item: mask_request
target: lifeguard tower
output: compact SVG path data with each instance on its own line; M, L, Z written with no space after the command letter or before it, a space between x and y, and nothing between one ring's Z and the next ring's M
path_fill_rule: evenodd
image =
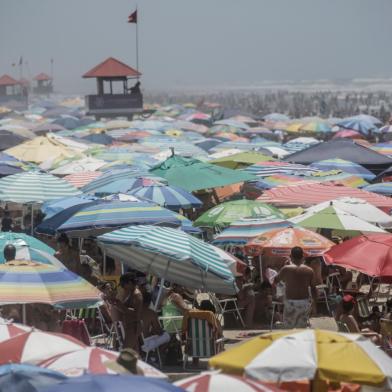
M3 105L15 109L23 110L27 108L28 102L28 89L23 86L19 81L6 74L0 77L0 106Z
M141 75L137 70L114 58L110 57L83 75L83 78L96 78L97 84L97 95L87 95L86 98L87 115L94 115L97 120L103 117L109 118L118 117L125 117L131 120L134 114L143 112L143 97L140 88L140 83L138 80ZM128 81L136 78L136 83L131 87L128 86Z
M35 94L44 95L48 95L52 93L53 93L53 78L48 75L44 73L41 73L37 75L32 79L38 83L33 87L33 91Z

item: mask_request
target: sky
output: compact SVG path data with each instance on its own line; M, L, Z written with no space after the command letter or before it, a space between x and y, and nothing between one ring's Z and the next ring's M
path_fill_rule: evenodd
M106 58L112 56L136 67L135 44L136 25L127 23L127 17L137 6L139 15L139 61L144 88L159 89L218 86L256 85L266 81L368 78L376 77L387 78L392 77L392 24L389 19L392 14L392 0L141 0L137 2L132 0L0 0L0 74L7 73L18 78L19 68L11 66L23 56L24 76L31 77L41 72L50 73L50 58L54 59L55 90L66 92L80 92L91 91L96 87L93 80L82 80L81 75Z

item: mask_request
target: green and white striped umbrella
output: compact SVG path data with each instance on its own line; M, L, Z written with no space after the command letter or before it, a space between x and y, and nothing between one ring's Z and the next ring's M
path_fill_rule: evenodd
M152 274L163 279L191 288L207 290L222 294L236 294L234 281L237 265L237 259L220 249L187 234L180 230L148 225L132 226L98 236L99 243L105 250L106 254L140 271Z
M10 201L18 203L39 203L47 201L81 194L79 190L64 180L49 174L40 172L25 172L8 176L0 179L0 201Z

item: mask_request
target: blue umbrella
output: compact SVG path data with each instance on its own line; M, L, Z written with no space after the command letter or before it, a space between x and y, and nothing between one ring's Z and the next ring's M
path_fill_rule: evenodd
M142 376L124 375L89 375L80 376L82 377L69 378L58 384L48 388L49 389L40 389L40 392L76 392L80 391L87 392L141 392L181 392L185 391L181 388L164 381Z
M81 205L89 203L93 201L97 200L97 197L90 195L86 195L82 194L84 195L70 197L59 199L53 200L46 202L41 206L41 210L45 215L45 220L60 212L70 207L77 205Z
M52 123L60 125L67 129L74 129L80 126L80 122L78 119L71 117L61 117L57 119Z
M180 219L171 211L151 203L138 201L136 202L106 201L102 203L82 208L61 225L57 230L60 232L71 232L83 236L92 236L126 226L131 225L139 225L143 224L158 225L177 227L181 225Z
M114 139L112 137L105 133L97 133L95 134L91 134L83 137L80 139L85 140L90 141L90 142L98 144L108 145L112 144Z
M0 366L0 391L9 392L35 392L49 386L57 384L67 379L67 377L57 372L36 366L24 364L9 364Z
M353 130L354 130L363 134L364 135L368 135L370 131L376 131L377 127L371 122L366 120L353 118L346 118L348 119L344 119L336 124L337 125L342 128Z
M392 183L384 182L385 183L380 183L369 185L363 188L362 189L369 192L372 192L384 195L391 196L392 194Z
M6 176L15 174L20 173L24 171L21 167L13 165L11 162L0 162L0 176Z
M290 119L288 116L280 113L271 113L269 114L264 116L263 119L265 121L282 122L289 121Z

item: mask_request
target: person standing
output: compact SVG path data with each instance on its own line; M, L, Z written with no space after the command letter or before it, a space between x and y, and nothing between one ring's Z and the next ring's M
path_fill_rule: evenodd
M283 267L275 279L275 283L282 282L285 284L285 293L283 317L283 321L285 328L306 328L308 325L308 320L311 307L310 291L313 298L316 298L317 294L315 284L315 279L313 269L303 264L304 260L304 253L302 247L294 247L291 251L291 259L292 263Z

